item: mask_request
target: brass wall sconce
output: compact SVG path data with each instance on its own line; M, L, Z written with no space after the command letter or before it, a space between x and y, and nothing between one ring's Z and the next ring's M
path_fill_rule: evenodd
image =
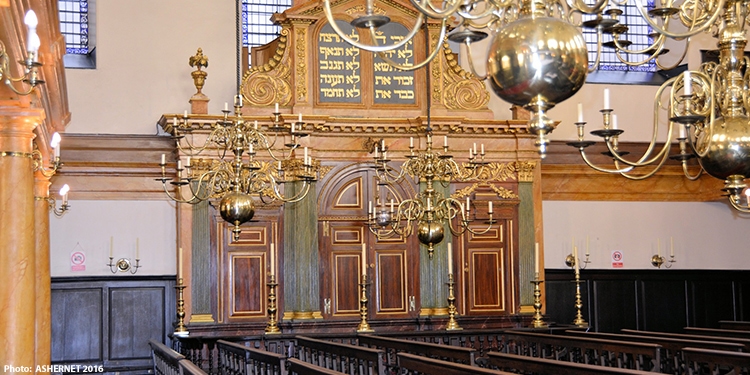
M62 204L59 210L56 206L56 201L54 198L50 197L47 198L50 211L57 217L61 217L69 210L70 206L68 203L68 193L70 189L68 184L64 184L60 190L59 194L62 198Z
M113 253L113 238L112 236L111 241L109 259L108 266L113 274L118 272L129 272L135 275L140 267L139 248L139 241L137 238L136 245L136 253L135 264L133 264L129 258L121 258L117 260L117 262L113 263L114 258Z
M18 77L14 77L10 75L10 67L9 63L11 59L3 42L0 40L0 77L11 90L19 95L28 95L33 91L36 85L45 82L38 78L38 68L43 65L37 61L40 44L40 39L36 31L38 20L33 10L29 10L26 14L24 21L28 28L28 35L26 40L27 50L27 58L18 62L24 66L24 74ZM24 82L29 85L29 89L19 89L15 87L15 82Z
M674 253L673 244L673 240L674 239L670 238L670 254L668 260L660 254L660 242L657 238L657 253L651 257L651 263L653 267L660 268L663 266L666 268L671 268L672 264L676 262Z

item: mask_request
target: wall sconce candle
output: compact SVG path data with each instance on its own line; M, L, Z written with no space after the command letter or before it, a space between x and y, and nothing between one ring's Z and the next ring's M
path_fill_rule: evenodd
M668 260L660 254L660 239L657 239L657 253L651 257L651 265L657 268L661 268L663 264L664 268L671 268L672 264L676 262L674 252L673 239L674 238L670 237L670 259Z
M109 261L107 265L110 269L113 274L118 272L129 272L132 274L136 274L141 266L140 267L139 248L139 238L136 239L136 257L134 266L129 258L120 258L115 262L113 263L114 258L113 251L113 237L111 237L110 242L110 248Z
M577 247L575 244L575 240L573 237L572 244L572 253L567 255L564 261L567 267L577 268L577 273L581 269L585 269L590 262L590 255L588 243L588 237L587 235L586 246L585 259L579 263L580 260L578 256Z

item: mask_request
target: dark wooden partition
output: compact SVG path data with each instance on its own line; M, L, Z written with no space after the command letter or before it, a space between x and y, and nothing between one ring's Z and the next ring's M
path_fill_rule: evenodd
M748 320L750 313L748 308L750 271L716 270L581 270L582 285L583 317L594 330L601 332L617 332L622 328L670 332L681 332L684 326L718 328L720 320ZM550 321L560 324L571 324L575 316L575 284L571 282L574 272L566 270L547 270L545 284L547 295L546 312Z
M52 323L52 352L51 359L53 364L102 365L105 372L141 373L152 367L151 349L148 341L168 342L168 335L173 331L172 322L175 317L175 299L174 276L154 277L129 276L120 277L53 278L52 283Z

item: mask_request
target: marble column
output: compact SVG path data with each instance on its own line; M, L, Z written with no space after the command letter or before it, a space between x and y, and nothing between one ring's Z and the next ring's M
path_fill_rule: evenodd
M534 288L530 281L534 279L535 266L534 259L535 243L541 242L537 236L535 215L537 214L535 209L534 176L536 165L534 162L517 162L519 181L519 245L519 282L520 304L520 312L525 313L529 313L534 311L532 306L534 302L533 292Z
M0 108L0 286L0 348L0 364L14 366L12 373L32 372L35 359L36 301L35 297L36 252L33 161L32 156L34 135L33 130L41 120L42 110L12 107Z
M35 295L36 299L35 360L35 366L46 366L50 364L51 358L51 286L50 249L49 194L50 178L44 175L40 170L34 174L35 179L34 190L35 201L34 205L36 250L35 255ZM39 373L49 373L40 371Z
M447 267L447 243L454 240L446 221L444 228L444 239L438 244L434 246L434 253L432 258L429 257L427 246L420 243L419 250L420 272L420 316L440 316L448 314L448 289L447 284L448 280ZM450 196L450 186L443 186L441 182L436 181L433 185L433 189L444 197ZM425 191L425 183L420 183L420 190Z

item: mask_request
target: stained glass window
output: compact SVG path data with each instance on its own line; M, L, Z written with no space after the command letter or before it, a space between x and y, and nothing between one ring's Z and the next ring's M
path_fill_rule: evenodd
M243 46L248 47L248 51L255 46L260 46L269 43L279 35L280 27L274 24L269 20L274 13L280 13L292 6L291 0L271 1L249 0L242 0L242 36Z
M66 41L66 54L86 55L90 53L89 34L89 5L87 0L59 0L59 8L60 30Z

